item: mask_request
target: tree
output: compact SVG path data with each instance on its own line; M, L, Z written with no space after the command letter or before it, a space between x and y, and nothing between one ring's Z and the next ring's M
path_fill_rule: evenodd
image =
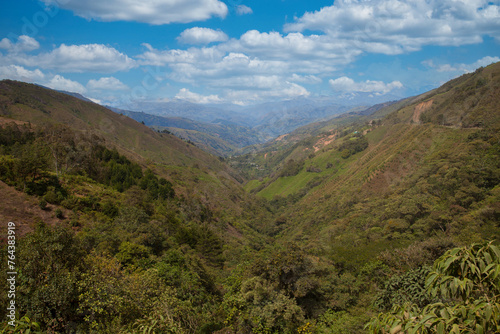
M65 161L67 156L72 152L76 150L75 135L73 131L68 127L64 125L57 124L50 126L45 129L46 134L45 139L48 146L52 155L56 173L56 175L59 175L62 163Z
M77 298L77 292L76 285L81 271L83 255L82 249L70 230L60 227L52 228L40 223L35 230L19 241L19 298L15 299L19 301L19 310L21 314L27 314L36 321L55 330L63 331L70 323L81 320L76 316Z
M299 326L305 321L304 313L293 298L285 295L284 291L276 290L272 283L260 277L253 277L242 282L239 291L235 294L229 294L225 296L224 306L228 311L228 316L225 323L238 333L294 333Z
M422 309L414 304L396 305L391 312L381 314L371 320L366 326L370 333L483 333L498 333L500 329L500 250L492 242L485 244L474 244L469 247L455 248L448 251L434 263L433 269L426 278L426 285L427 293L434 298L439 298L440 301L429 304Z

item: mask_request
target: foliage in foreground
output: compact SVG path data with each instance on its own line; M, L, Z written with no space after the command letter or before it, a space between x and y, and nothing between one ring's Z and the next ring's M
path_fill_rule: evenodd
M370 333L496 333L500 332L500 249L491 243L485 244L474 244L470 247L456 248L448 251L435 262L432 270L427 277L425 284L427 293L432 297L441 299L440 301L429 304L422 308L415 304L395 305L391 312L383 313L372 319L366 326Z

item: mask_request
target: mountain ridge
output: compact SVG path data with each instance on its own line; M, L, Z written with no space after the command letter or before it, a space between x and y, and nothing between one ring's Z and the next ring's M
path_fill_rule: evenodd
M15 120L41 128L62 123L76 133L80 133L85 136L97 136L103 138L106 146L117 149L123 155L145 168L152 168L156 173L172 182L177 194L204 202L209 210L221 211L225 210L239 214L243 210L240 206L245 204L238 199L247 197L240 185L243 180L239 174L227 166L216 156L210 154L195 146L167 133L160 133L124 115L119 114L92 102L87 102L69 95L30 84L8 80L0 81L0 117L7 124ZM221 195L212 196L213 191Z

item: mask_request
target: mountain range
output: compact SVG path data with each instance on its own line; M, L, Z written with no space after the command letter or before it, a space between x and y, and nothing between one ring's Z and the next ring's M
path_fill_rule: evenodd
M135 104L134 107L144 111L139 112L111 107L107 107L116 112L130 117L160 131L166 130L181 138L191 141L206 150L216 155L227 156L240 152L242 148L253 145L262 144L281 135L285 134L305 125L334 117L345 112L362 112L368 109L363 105L354 106L350 104L343 105L332 103L338 99L326 98L310 99L302 98L293 100L261 104L253 106L241 107L233 105L201 105L178 101L170 102L155 102Z
M15 243L19 260L18 307L23 326L55 331L105 332L260 333L363 333L370 318L403 302L422 307L436 300L423 290L431 264L449 249L500 239L500 62L461 76L425 94L366 107L303 99L250 107L200 106L184 102L144 103L133 111L109 108L63 93L26 83L8 80L0 81L0 203L0 220L17 222L20 231ZM0 299L2 320L9 300L1 295ZM7 254L7 238L2 238L2 254ZM0 278L5 283L7 270L0 271ZM0 233L8 235L5 223Z

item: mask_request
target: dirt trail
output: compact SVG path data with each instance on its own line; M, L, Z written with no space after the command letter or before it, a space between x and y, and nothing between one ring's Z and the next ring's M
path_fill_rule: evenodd
M412 117L412 121L415 123L420 123L420 117L422 113L426 111L432 106L433 102L433 100L429 100L421 103L416 106Z
M331 143L336 139L337 133L336 131L335 133L326 137L321 138L314 146L314 152L316 152L318 151L325 146L329 145Z

